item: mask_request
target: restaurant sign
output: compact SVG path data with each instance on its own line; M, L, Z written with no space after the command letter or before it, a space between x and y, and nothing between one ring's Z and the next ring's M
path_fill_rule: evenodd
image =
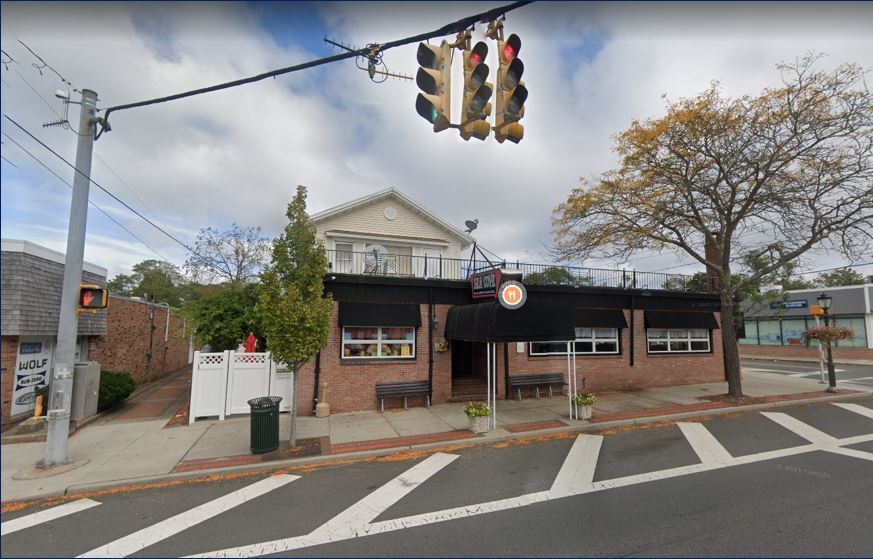
M472 296L474 299L483 298L496 298L501 281L501 269L491 269L473 274L468 278L471 284Z

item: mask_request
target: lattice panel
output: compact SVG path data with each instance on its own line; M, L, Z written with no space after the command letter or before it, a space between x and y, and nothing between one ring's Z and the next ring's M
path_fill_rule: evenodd
M247 354L235 354L234 364L262 364L266 363L267 354L263 353L251 353Z
M224 360L224 353L220 354L200 354L199 366L210 365L219 365L223 364Z

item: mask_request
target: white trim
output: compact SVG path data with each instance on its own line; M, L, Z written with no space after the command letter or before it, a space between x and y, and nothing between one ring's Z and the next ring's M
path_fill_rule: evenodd
M834 287L823 287L807 289L797 290L784 290L785 293L791 294L804 293L821 292L856 289L869 287L873 287L873 284L867 283L857 285Z
M54 262L65 266L65 254L25 240L9 239L3 239L0 242L0 248L1 252L22 253ZM83 262L83 270L106 278L108 273L107 269L97 265L86 262Z
M587 338L577 338L573 340L574 344L574 355L616 355L620 354L620 328L590 327L592 331L592 336ZM533 347L535 344L564 343L563 341L546 341L542 342L528 342L529 356L535 356L568 355L567 351L555 352L533 352ZM615 351L596 351L596 344L599 342L615 342L616 346ZM615 337L596 337L595 329L609 329L615 331ZM592 345L592 351L581 351L575 347L575 343L586 343L590 342ZM589 327L577 327L576 330L583 328L589 328Z
M392 187L371 194L310 215L310 220L314 223L377 200L393 194L401 200L454 235L467 243L462 249L469 245L473 244L474 240L470 235L451 225L422 206L397 189Z
M326 239L328 238L334 242L343 242L343 239L386 242L385 241L397 244L404 243L411 245L417 245L447 247L453 243L447 241L424 239L413 239L401 237L375 235L366 233L351 233L328 230L323 233Z
M712 345L711 338L711 330L700 328L692 328L646 328L647 354L665 354L688 353L707 353L711 352ZM670 337L670 331L683 330L688 332L688 336L681 338L676 338L676 342L688 342L688 350L672 350L670 342L674 340ZM654 338L654 341L667 343L667 350L651 350L651 343L653 339L648 333L652 330L665 330L667 334L667 338ZM707 348L704 350L696 350L691 348L692 342L707 341ZM707 330L707 338L695 337L691 336L691 330Z

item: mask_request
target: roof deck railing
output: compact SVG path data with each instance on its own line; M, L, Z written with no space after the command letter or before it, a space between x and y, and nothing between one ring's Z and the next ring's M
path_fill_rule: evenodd
M534 264L518 262L473 260L423 255L396 254L380 252L357 252L338 250L326 250L330 272L336 274L387 276L438 279L465 280L472 274L493 267L515 269L522 271L522 280L529 285L551 285L605 287L632 289L644 289L686 292L704 292L698 281L692 281L693 275L577 267L557 264Z

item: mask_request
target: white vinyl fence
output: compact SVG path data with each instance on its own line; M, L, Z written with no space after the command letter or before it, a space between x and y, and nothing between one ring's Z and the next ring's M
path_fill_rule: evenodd
M293 375L284 364L277 364L271 358L270 353L238 353L234 351L228 351L217 353L203 353L198 351L194 353L192 382L189 411L189 424L198 418L216 416L222 421L226 415L250 413L247 400L261 396L281 396L280 411L290 411L293 394Z

